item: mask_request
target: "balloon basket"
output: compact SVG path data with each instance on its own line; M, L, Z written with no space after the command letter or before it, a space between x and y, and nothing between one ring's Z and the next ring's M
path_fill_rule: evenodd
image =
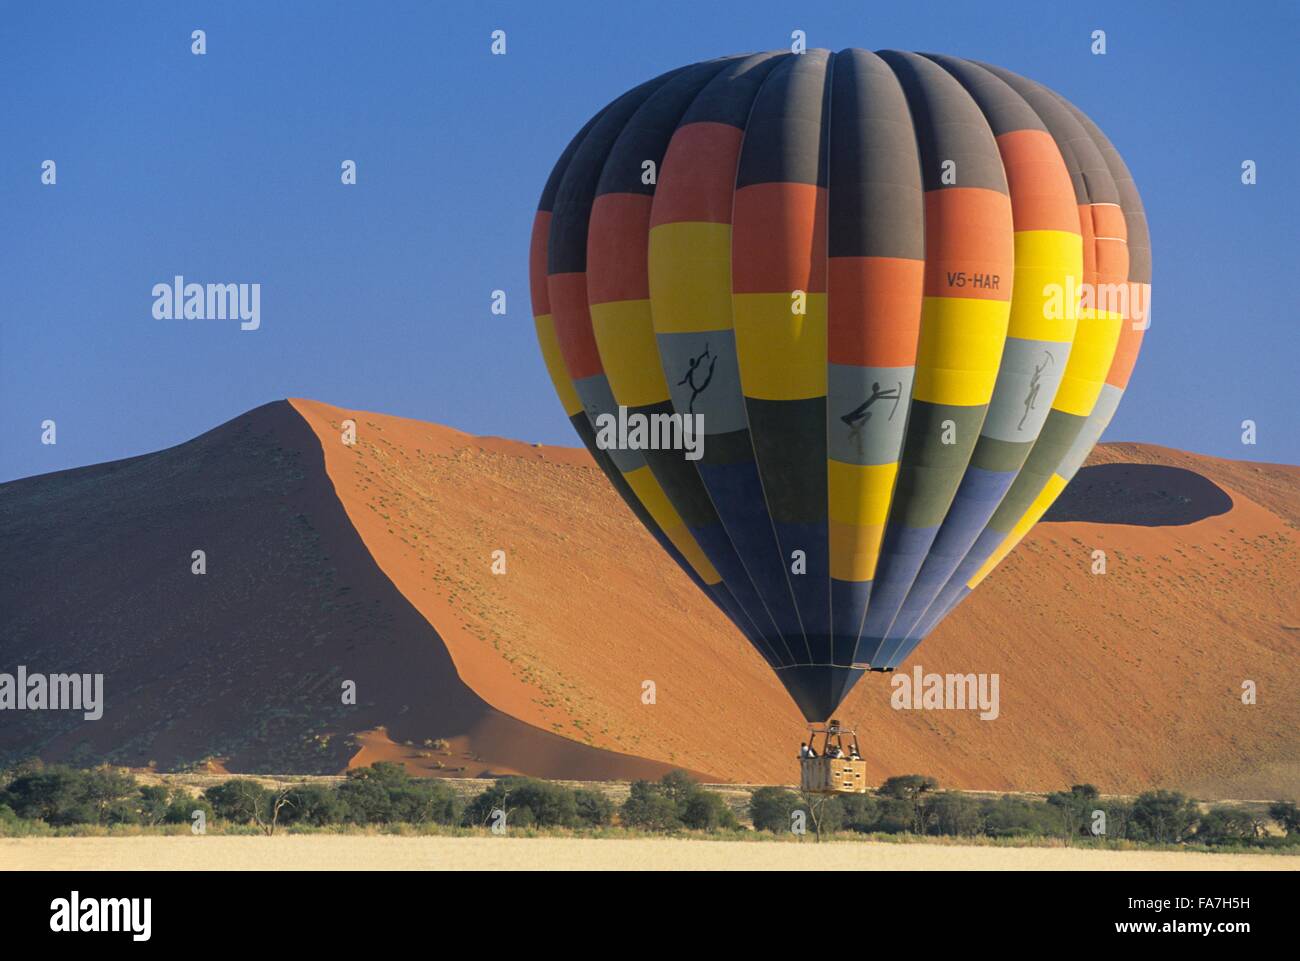
M833 719L826 726L810 725L810 745L818 756L801 758L801 790L807 795L861 794L866 792L866 762L861 759L855 731L843 727ZM850 748L845 749L844 737L851 738ZM821 750L818 751L818 736L821 736Z

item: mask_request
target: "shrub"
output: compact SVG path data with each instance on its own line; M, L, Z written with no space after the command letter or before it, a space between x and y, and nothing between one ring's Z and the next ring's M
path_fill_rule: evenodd
M928 798L924 804L927 833L941 835L953 835L972 836L982 833L984 826L983 810L978 800L959 792L945 791Z
M1043 803L1009 795L1005 795L997 800L983 802L982 813L986 833L991 837L1050 836L1060 834L1060 818L1056 811Z
M779 833L791 831L793 822L792 817L794 810L807 810L807 804L798 794L787 789L776 787L763 787L753 792L750 799L749 808L750 817L756 830L763 830Z
M136 783L131 775L105 768L88 771L82 771L59 765L38 767L14 778L0 794L0 802L10 807L19 818L44 821L51 825L131 823L138 819Z
M1190 800L1178 792L1158 790L1142 794L1134 801L1132 819L1140 838L1159 843L1177 843L1183 841L1191 832L1198 819L1198 811Z
M585 826L604 826L612 822L615 805L609 797L599 791L584 789L576 789L574 795L578 823Z
M938 789L938 782L932 777L914 774L890 777L882 785L878 792L882 797L910 804L911 816L908 829L916 833L925 833L925 812L924 801L926 795ZM895 814L902 808L894 808Z
M207 789L204 793L204 797L210 804L215 817L237 824L245 824L257 821L263 816L271 792L255 781L248 779L232 779Z
M1067 837L1091 833L1091 812L1098 809L1099 790L1091 784L1073 785L1068 792L1056 792L1049 795L1045 801L1059 814L1061 822L1061 833Z
M837 800L840 811L840 820L843 827L860 832L869 832L875 830L880 814L880 806L874 798L865 794L848 794L839 796Z
M358 824L427 823L453 824L458 820L459 804L453 789L435 779L413 779L401 765L389 762L379 762L371 766L350 771L347 779L337 790L337 798L346 808L345 816L348 821Z
M656 831L669 831L683 828L681 812L674 800L665 793L661 784L643 780L632 783L630 796L620 808L620 818L624 825Z
M1288 801L1278 801L1269 806L1269 816L1282 827L1288 838L1300 834L1300 810L1294 802Z
M294 788L288 794L289 803L282 812L280 822L286 824L304 824L318 827L342 823L347 818L348 810L347 802L341 797L338 789L316 784L305 784Z
M689 828L712 832L723 829L730 830L738 829L740 825L731 809L722 796L715 792L699 789L689 796L682 807L681 820Z
M1237 842L1253 839L1256 835L1254 818L1247 812L1241 809L1224 806L1217 806L1202 816L1195 832L1196 840L1211 844L1219 844Z
M875 820L868 830L892 834L905 833L913 830L916 818L915 808L913 802L890 797L885 797L878 800L876 804Z
M491 822L494 811L505 811L507 826L520 827L543 826L573 827L579 823L577 803L574 791L561 785L530 778L513 776L502 778L472 800L466 809L463 820L467 826L484 826Z

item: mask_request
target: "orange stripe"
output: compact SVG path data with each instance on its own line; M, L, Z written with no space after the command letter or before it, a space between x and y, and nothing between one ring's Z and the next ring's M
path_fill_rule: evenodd
M548 286L552 307L552 315L561 352L570 377L575 380L598 374L603 370L590 318L586 292L586 274L582 272L549 275Z
M590 304L649 298L648 264L648 227L653 196L644 194L612 193L598 196L594 202L588 227L587 296Z
M532 228L529 259L530 273L530 289L534 317L550 313L550 305L547 284L547 258L549 231L552 216L551 212L538 210Z
M1127 245L1124 241L1099 237L1095 240L1097 284L1122 284L1126 282L1129 266L1129 257Z
M1000 135L997 140L1007 178L1011 200L1015 230L1054 230L1080 233L1079 213L1075 207L1073 187L1066 165L1054 140L1047 131L1022 130Z
M1127 239L1127 225L1121 207L1111 204L1095 204L1090 207L1095 234L1100 237Z
M1079 225L1081 230L1083 254L1083 283L1088 284L1095 284L1097 280L1097 259L1095 245L1095 233L1090 204L1079 204L1077 208Z
M778 182L752 185L736 190L733 241L733 289L737 294L793 291L824 292L826 288L826 190L811 184Z
M831 363L859 366L910 366L915 365L923 294L924 261L883 257L831 257L829 262L828 321L828 358Z
M722 223L731 223L734 185L743 132L732 125L710 122L698 122L679 127L673 135L662 163L650 227L684 221Z
M1131 282L1127 284L1129 301L1112 364L1106 378L1107 383L1122 389L1126 388L1135 365L1145 331L1141 329L1134 329L1134 322L1141 324L1141 319L1136 314L1145 313L1149 320L1149 309L1150 285Z
M1007 301L1011 298L1014 258L1013 222L1010 199L1007 195L990 189L950 187L928 191L925 195L926 269L925 296L956 297Z

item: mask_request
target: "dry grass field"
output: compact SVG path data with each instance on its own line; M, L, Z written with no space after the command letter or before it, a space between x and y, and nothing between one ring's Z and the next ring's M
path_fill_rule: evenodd
M903 844L860 842L753 842L662 839L430 837L302 835L269 837L244 836L0 839L0 870L332 870L866 870L1300 870L1299 858L1258 854L1217 854L1193 852L1084 850L1059 847L1007 847L919 843Z

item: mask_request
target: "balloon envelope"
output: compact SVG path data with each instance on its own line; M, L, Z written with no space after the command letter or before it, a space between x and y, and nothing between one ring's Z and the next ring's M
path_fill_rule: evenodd
M939 55L851 50L726 57L670 71L613 100L580 130L556 163L540 201L531 239L531 289L538 337L550 376L574 427L609 480L652 535L764 657L809 720L826 720L865 670L892 670L1000 562L1060 494L1112 418L1136 359L1149 304L1150 243L1140 199L1122 159L1096 125L1055 92L997 67Z

